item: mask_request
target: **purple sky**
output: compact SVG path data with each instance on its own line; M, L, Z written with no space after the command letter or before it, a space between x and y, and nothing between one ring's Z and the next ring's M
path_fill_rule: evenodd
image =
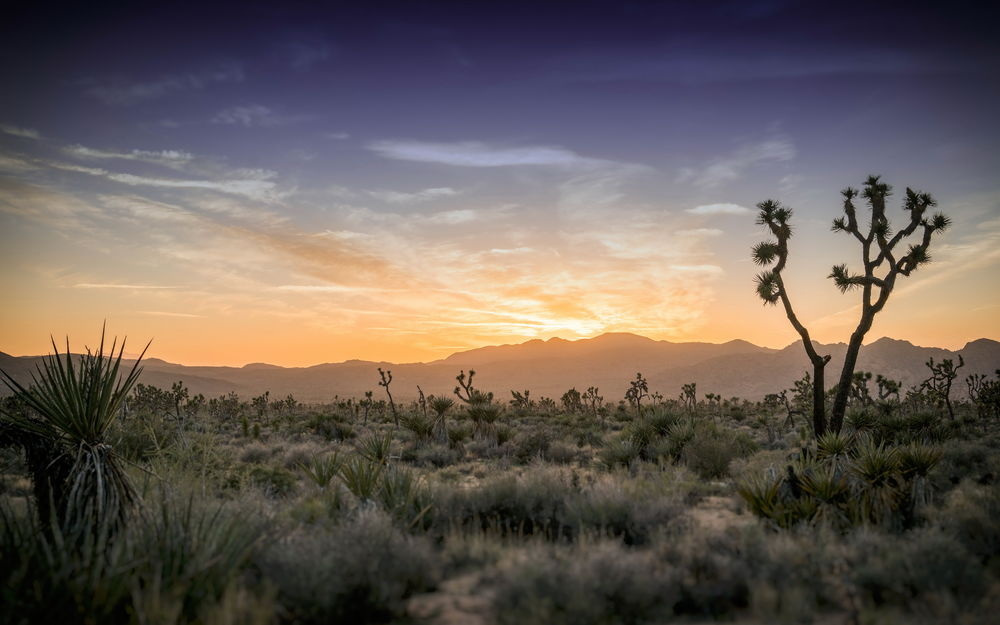
M157 334L164 354L191 361L214 361L206 352L178 347L182 335L214 336L217 362L241 361L237 337L217 336L233 311L257 310L259 326L291 319L314 333L281 355L282 340L259 347L275 362L321 361L324 354L424 359L476 344L629 329L660 338L721 340L738 337L779 345L795 339L778 311L760 310L753 298L748 248L761 235L746 208L770 196L795 206L804 307L823 340L846 340L850 324L829 321L852 305L823 278L831 263L856 260L857 251L828 231L841 188L879 172L900 191L908 184L932 192L956 224L936 257L946 290L913 286L915 302L943 293L980 312L963 321L968 332L941 332L931 316L901 317L881 333L953 345L998 330L995 242L999 239L1000 37L996 37L997 12L973 3L813 3L775 2L337 3L319 10L306 3L88 6L60 10L27 4L6 11L0 45L0 226L3 230L3 286L21 300L3 313L0 349L17 353L44 350L47 333L94 326L110 316L134 333ZM370 349L337 332L378 334ZM69 312L39 314L56 301L69 302ZM739 324L726 312L752 306ZM489 289L509 276L508 290Z

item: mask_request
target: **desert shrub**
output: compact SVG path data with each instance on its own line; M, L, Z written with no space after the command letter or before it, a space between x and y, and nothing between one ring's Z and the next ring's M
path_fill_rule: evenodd
M996 442L984 441L970 441L952 440L941 445L941 460L929 473L929 480L937 490L941 491L949 489L966 479L974 481L987 481L1000 477L1000 456L991 445L996 446Z
M440 468L457 463L461 458L461 453L457 450L445 445L432 444L420 447L412 447L403 451L401 459L419 466Z
M603 435L599 429L592 427L575 430L572 435L578 447L592 446L593 447L601 447L603 444Z
M322 447L312 442L305 442L294 445L285 452L282 459L282 466L287 469L294 469L310 463L315 459L322 457L325 450L330 446Z
M278 497L287 497L296 491L297 479L294 473L280 467L274 467L266 465L256 465L248 473L249 482L264 490L269 496Z
M48 533L42 532L32 517L0 507L0 623L132 623L137 617L148 622L203 622L224 604L233 610L227 617L243 622L262 622L272 610L264 593L258 601L232 606L234 593L242 593L241 577L261 540L262 530L259 524L226 508L205 505L161 493L119 533L111 532L109 524L97 532L82 524L65 528L54 524Z
M938 525L964 545L968 552L976 556L993 571L994 575L1000 574L1000 521L1000 490L995 486L982 486L969 483L965 483L948 494L943 506L932 514Z
M559 624L576 625L621 623L632 624L666 621L672 617L674 604L678 599L673 568L646 552L633 551L615 543L604 542L582 548L567 550L546 549L526 556L502 568L492 606L499 624Z
M424 539L406 534L395 527L389 516L377 509L365 508L329 529L314 528L307 533L297 533L271 545L257 558L257 566L277 589L278 599L289 621L302 624L340 622L363 623L381 623L405 615L405 600L414 593L431 589L437 582L439 575L430 544Z
M120 420L115 420L109 428L107 436L115 450L123 457L133 462L140 462L147 461L157 454L163 449L177 443L178 426L170 422L159 414L142 414L130 419Z
M730 462L736 458L745 457L756 451L756 446L746 434L713 427L700 427L695 429L695 433L681 449L680 457L689 467L705 479L718 478L728 475Z
M337 440L342 441L354 438L355 434L353 428L342 415L335 413L317 413L310 416L307 421L307 426L309 430L329 441Z
M550 461L559 464L568 464L574 461L579 455L577 449L561 441L554 441L545 454L545 458Z
M640 457L641 450L632 438L628 437L622 437L611 441L600 450L598 454L599 459L606 467L612 468L619 466L629 466Z
M252 464L263 464L269 460L274 450L263 444L258 442L246 446L240 456L240 460L245 463Z
M475 490L447 489L436 493L434 511L438 527L444 532L454 526L475 528L500 534L520 536L538 534L555 539L571 529L561 527L565 495L568 485L561 477L539 469L521 477L506 475L484 482Z
M549 540L574 540L581 535L597 535L621 537L628 545L648 542L655 533L671 529L682 516L679 500L674 493L657 487L663 485L661 480L631 480L622 476L606 476L594 483L583 486L578 485L572 474L539 466L524 476L503 476L486 481L474 490L444 488L435 492L433 512L437 531L443 533L456 529L472 529L505 536L539 536Z
M529 461L546 455L552 443L552 434L548 430L542 429L535 429L530 431L521 433L514 438L514 457L521 463L525 463Z
M954 622L959 611L972 609L983 595L987 588L981 564L959 541L936 528L921 528L898 537L869 533L863 533L856 536L851 567L854 582L866 603L877 607L889 605L920 613L928 611L943 622Z

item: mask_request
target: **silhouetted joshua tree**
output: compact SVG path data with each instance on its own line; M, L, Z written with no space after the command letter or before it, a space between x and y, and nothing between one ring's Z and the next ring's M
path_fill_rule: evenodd
M635 407L637 417L641 415L641 403L642 399L649 396L648 391L648 383L641 373L637 373L636 379L630 382L630 386L625 395L625 399Z
M932 236L950 225L950 219L939 212L928 218L924 213L936 204L931 195L906 188L903 210L910 212L908 225L894 233L886 215L886 200L891 194L891 187L876 176L869 176L860 194L867 202L870 212L870 220L866 233L861 231L854 202L860 191L850 187L842 191L844 216L834 219L832 231L852 234L862 246L863 273L851 273L844 264L834 266L829 276L843 293L858 287L862 291L861 318L849 341L833 405L829 426L832 431L840 431L851 391L854 371L863 339L872 326L876 314L884 308L899 276L908 276L921 265L930 261L928 250ZM808 354L814 366L814 429L818 436L825 431L822 370L829 357L820 357L812 346L806 329L795 317L780 276L787 259L787 240L792 235L788 222L792 210L772 200L759 203L758 223L768 226L778 242L766 241L752 248L756 263L766 266L776 262L775 268L757 275L757 293L767 303L782 302L790 321L802 338ZM896 249L899 243L919 231L921 238L897 258Z
M946 407L950 420L954 420L954 411L950 399L950 393L952 385L958 374L958 370L965 365L963 357L959 353L959 363L956 367L951 359L945 359L937 365L932 357L924 364L931 370L931 376L921 383L921 389L925 390Z
M773 200L767 200L756 205L759 210L757 223L768 227L777 240L773 241L764 241L752 247L752 256L755 263L761 266L773 266L768 270L759 273L755 278L757 295L767 304L775 305L780 301L791 324L801 337L806 352L813 366L813 428L816 436L822 435L826 429L824 386L824 367L830 359L830 355L819 355L813 345L808 331L795 314L782 277L782 272L786 266L788 254L788 241L793 233L789 223L793 210Z
M399 426L399 419L396 408L390 390L390 385L392 381L392 375L391 370L384 371L380 368L377 369L381 379L378 383L378 385L384 388L388 398L395 425Z
M867 233L861 233L853 200L858 194L858 190L848 187L842 191L844 216L833 220L832 231L852 234L862 246L863 273L852 274L844 264L834 266L829 276L843 293L859 287L862 291L861 318L849 341L831 416L831 429L837 432L841 429L854 370L863 339L872 326L876 314L884 308L899 276L908 276L920 266L931 260L928 250L933 235L948 228L951 220L940 212L928 218L924 213L937 204L930 194L906 188L903 209L910 213L908 225L894 233L886 215L886 200L891 194L891 186L882 182L879 176L869 176L861 193L870 208L870 221ZM919 242L911 243L906 251L897 258L895 254L897 245L918 231L921 230Z

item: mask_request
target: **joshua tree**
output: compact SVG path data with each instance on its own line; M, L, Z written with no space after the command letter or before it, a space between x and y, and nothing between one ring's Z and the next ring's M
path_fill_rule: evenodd
M841 428L855 366L864 337L872 325L876 314L884 308L899 276L908 276L920 266L930 261L928 250L933 235L948 228L951 220L941 212L929 217L924 214L937 203L930 194L906 188L903 209L909 212L909 224L894 233L886 215L886 200L891 194L891 187L881 181L879 176L868 176L861 194L867 202L871 215L867 233L861 233L853 201L859 190L849 187L842 191L844 216L834 220L832 228L835 232L845 232L854 236L862 246L863 273L851 274L844 264L833 266L830 276L842 293L858 287L862 290L862 304L861 317L849 342L831 417L831 428L837 432ZM895 254L897 245L918 231L919 227L921 231L919 242L911 243L906 251L897 258Z
M891 379L886 377L881 374L876 374L876 382L878 389L878 396L879 400L884 401L888 400L890 396L894 396L897 403L900 401L900 392L901 386L900 382Z
M855 237L862 246L863 273L851 273L844 264L834 266L829 276L843 293L858 287L862 290L861 317L849 341L831 413L830 429L839 432L851 391L854 371L863 339L872 326L875 316L884 308L899 276L908 276L921 265L930 261L928 250L932 235L949 227L950 219L939 212L930 217L925 215L928 209L937 204L930 195L907 188L902 209L909 212L909 223L894 234L886 214L886 200L891 194L891 187L876 176L869 176L860 194L867 202L870 212L870 222L864 234L859 223L854 200L859 194L859 190L849 187L842 191L844 216L834 219L832 229L836 232L845 232ZM765 241L753 247L753 257L758 264L766 266L776 262L774 268L757 275L757 293L767 303L782 302L789 320L800 335L814 368L814 429L818 436L825 431L823 368L829 358L819 356L811 344L808 332L794 315L780 275L788 256L787 242L791 235L789 220L793 211L772 200L759 203L758 223L768 226L778 241ZM897 244L915 233L921 228L920 240L896 257Z
M369 413L374 403L373 396L373 392L369 390L365 392L365 399L359 401L359 404L364 411L364 424L367 424Z
M529 410L533 407L534 402L530 397L530 390L526 389L522 392L511 390L512 398L509 403L514 408L525 411Z
M378 370L381 380L377 383L384 388L387 395L392 414L393 414L394 423L397 427L399 424L399 420L397 412L390 390L390 385L392 381L392 375L391 370L383 371L380 367Z
M952 385L958 374L958 370L964 366L964 359L959 353L959 363L956 367L951 359L944 359L940 364L935 364L934 359L930 358L925 364L931 370L931 376L921 383L921 387L946 407L950 420L954 420L954 411L950 399L950 393Z
M786 266L788 254L788 241L793 234L789 223L793 210L773 200L767 200L756 205L759 210L757 224L767 226L777 241L764 241L752 247L752 256L755 263L761 266L772 266L756 276L756 292L765 304L775 305L780 301L791 324L800 336L806 352L813 366L813 428L816 436L822 435L826 429L824 386L824 369L830 359L830 355L819 355L812 342L808 331L794 313L790 299L782 277L782 272Z
M475 370L470 369L467 377L463 369L456 378L458 385L454 390L454 394L463 402L467 404L474 404L483 403L488 404L492 402L493 398L493 392L485 393L473 387L473 379L475 375Z
M635 408L637 416L641 413L641 400L648 396L648 383L641 373L636 373L636 379L630 382L630 386L625 395L625 399L629 401Z
M596 419L598 409L603 405L603 396L599 396L599 388L591 386L584 392L582 399L590 408L593 415Z
M571 414L575 414L583 411L582 394L574 388L567 390L561 398L562 405L567 412Z
M690 412L694 412L697 404L696 391L696 383L692 382L687 384L682 384L682 391L679 397L683 406Z

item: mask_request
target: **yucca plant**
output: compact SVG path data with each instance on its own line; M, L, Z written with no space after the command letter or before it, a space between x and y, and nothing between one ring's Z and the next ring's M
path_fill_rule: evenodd
M319 488L324 489L328 487L333 478L338 475L343 464L343 460L339 456L338 452L335 452L326 456L314 458L310 463L302 463L299 465L308 478L316 484Z
M855 477L856 492L852 504L856 518L860 522L867 522L882 524L891 521L901 498L899 464L897 448L888 448L883 444L866 438L858 444L854 461L850 467Z
M387 464L390 457L392 442L392 433L379 434L374 433L359 441L357 448L359 454L371 462L383 465Z
M899 448L898 459L901 474L909 483L910 514L913 515L931 502L932 492L932 486L927 477L929 473L942 457L942 453L939 448L919 443L912 443L904 447Z
M400 416L400 423L403 427L412 432L418 441L425 441L430 439L434 432L435 422L433 418L425 416L419 413L408 413Z
M835 527L844 527L850 522L846 511L850 501L850 486L846 475L835 464L822 465L802 473L799 479L799 486L803 494L814 501L816 506L814 515L811 520L816 524L823 524ZM828 431L824 436L833 433Z
M377 493L385 465L360 457L354 456L342 465L340 473L343 483L355 496L364 501L372 501Z
M842 431L840 432L828 431L816 438L816 452L819 459L827 461L836 466L841 466L847 461L854 441L852 436Z
M43 360L32 375L32 382L27 388L3 371L3 381L29 409L30 413L4 412L3 419L50 452L54 461L53 467L61 465L62 469L54 474L45 467L34 475L37 495L48 490L39 483L51 484L50 500L36 500L40 516L47 523L52 505L64 527L81 522L94 527L106 522L116 525L123 520L138 497L121 461L108 442L106 434L142 369L139 365L149 343L126 374L121 367L125 341L120 346L115 338L109 352L105 354L105 334L102 328L101 342L96 352L90 350L78 359L71 354L67 337L66 354L62 354L52 339L54 353Z
M761 475L748 476L737 485L737 492L744 500L753 514L773 521L780 527L788 527L788 521L780 495L782 480L772 469Z
M497 420L502 412L502 406L496 404L481 402L475 402L467 406L467 414L473 422L476 432L481 434L490 432L491 427Z

